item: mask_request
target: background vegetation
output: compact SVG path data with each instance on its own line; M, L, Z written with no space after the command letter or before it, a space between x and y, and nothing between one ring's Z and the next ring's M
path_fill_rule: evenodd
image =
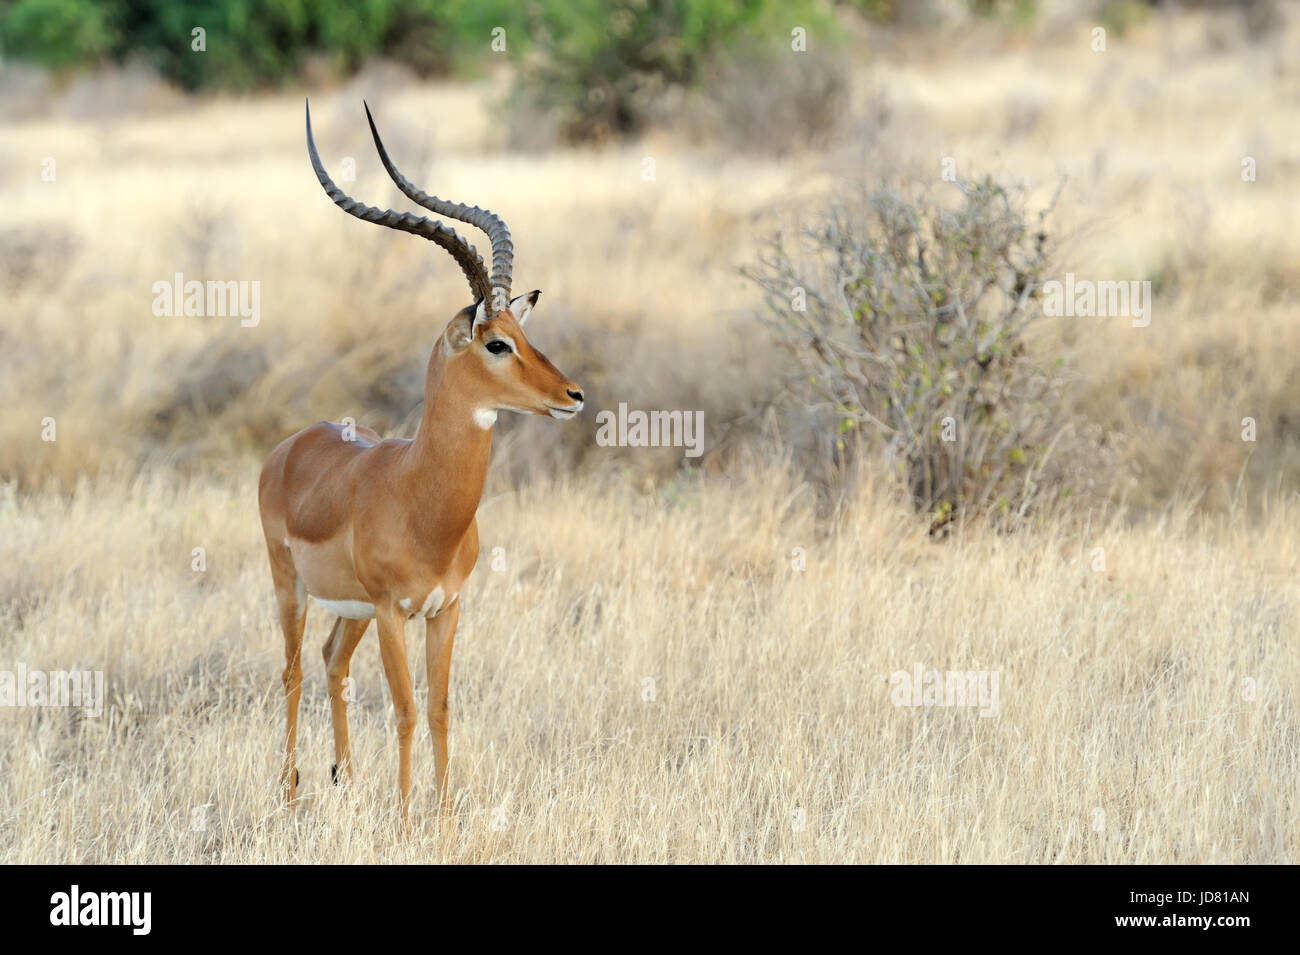
M472 76L482 71L490 38L505 61L523 64L517 93L530 104L561 111L569 139L585 140L638 131L647 108L666 88L693 86L712 56L769 35L777 23L796 22L822 36L834 32L829 5L813 0L779 4L769 0L538 0L525 4L503 0L364 0L354 3L308 3L301 0L183 0L13 0L0 18L0 39L6 53L56 69L83 68L111 61L144 63L187 90L272 88L302 78L310 63L320 62L339 75L352 75L372 58L385 58L409 68L419 76ZM194 28L203 29L204 56L194 56Z
M594 30L594 6L539 3L501 14L510 52L491 51L491 9L429 6L459 39L424 38L395 3L350 30L343 11L276 5L257 23L215 6L205 54L190 53L188 19L151 34L105 5L12 3L0 8L0 301L0 666L103 669L111 708L101 721L31 708L0 711L0 861L320 861L405 860L1291 862L1298 847L1300 479L1300 165L1289 130L1300 128L1300 12L1295 3L1127 9L1042 2L972 12L963 2L809 6L809 51L790 49L792 24L771 4L638 4ZM584 417L566 424L502 415L481 520L483 554L465 601L452 682L452 765L459 825L433 826L429 747L416 744L416 840L391 840L394 736L374 639L357 652L354 739L362 783L348 792L328 788L329 728L321 667L309 666L300 749L307 803L295 813L277 805L282 653L256 513L256 473L271 447L307 423L350 416L393 436L413 433L428 349L467 294L457 270L423 243L343 217L322 194L305 160L301 109L307 93L326 166L356 160L349 191L378 206L402 203L375 157L359 102L368 98L398 164L428 189L500 211L516 235L518 284L546 291L528 334L590 397ZM1152 280L1153 322L1044 316L1020 296L1070 271L1082 279ZM1001 672L1001 715L890 705L890 673L916 665ZM596 446L594 414L618 406L703 410L707 453ZM152 283L185 278L260 281L262 321L154 316ZM962 448L934 435L955 408ZM818 355L819 339L853 350L850 362ZM307 641L317 648L328 622L311 610ZM1106 53L1091 50L1093 27L1110 22ZM1006 534L998 515L1022 512L1032 519ZM808 292L808 312L792 310L793 285ZM682 49L650 51L654 31Z

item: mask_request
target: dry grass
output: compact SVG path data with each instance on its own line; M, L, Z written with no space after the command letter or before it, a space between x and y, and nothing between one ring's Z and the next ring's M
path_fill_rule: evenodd
M455 824L439 834L433 820L432 747L417 733L414 840L395 840L395 733L372 627L356 657L352 722L360 782L348 790L328 787L332 746L320 648L328 622L312 612L299 758L308 795L297 812L279 806L276 779L282 734L281 653L253 505L242 482L103 481L68 498L6 503L7 544L23 554L2 623L16 658L48 669L72 660L107 671L112 717L79 721L65 711L5 711L0 755L0 859L7 861L181 862L552 861L719 862L1291 862L1300 839L1295 627L1300 595L1295 505L1276 513L1263 529L1172 519L1138 529L1101 526L1080 534L1000 538L973 531L964 541L937 546L887 501L864 493L826 534L814 528L809 491L766 471L729 481L691 482L651 498L583 480L489 498L481 514L485 550L503 547L503 571L482 560L466 604L453 672L452 770L457 802ZM915 665L1000 671L999 715L954 708L895 708L888 677ZM411 672L421 674L422 635L410 628ZM208 572L189 570L190 547L207 547ZM1105 548L1106 572L1092 570L1093 547ZM792 569L793 548L806 549L806 571ZM195 808L206 806L206 829L192 832ZM1258 681L1254 700L1242 699L1245 679Z
M1297 6L1286 4L1289 25L1258 47L1224 39L1221 16L1154 17L1098 56L1078 25L1010 36L969 29L950 43L904 38L856 68L853 109L832 148L777 157L693 146L669 130L611 150L517 155L484 117L491 87L396 85L382 72L312 96L317 138L330 169L357 157L355 193L378 205L396 202L367 140L359 99L369 96L398 164L443 195L487 203L507 216L518 240L517 281L547 291L531 334L592 396L591 406L704 408L710 428L765 396L774 356L754 335L758 293L736 275L768 230L846 175L937 175L939 157L954 156L961 174L1004 173L1047 195L1070 174L1059 217L1065 268L1094 279L1153 278L1160 288L1150 329L1106 319L1075 320L1050 344L1075 353L1084 413L1127 436L1141 520L1061 523L1007 538L976 530L938 546L885 494L867 489L816 517L815 493L757 450L683 474L678 454L594 449L592 422L512 422L480 517L484 554L468 590L452 673L455 825L434 827L431 747L418 735L414 840L394 839L395 738L373 634L357 655L353 737L361 784L329 789L330 731L319 648L327 623L313 611L300 750L307 798L295 813L277 805L282 652L254 507L257 462L282 436L316 419L348 416L395 431L408 421L431 340L465 296L455 271L421 242L361 226L329 207L304 162L300 95L196 101L75 89L13 114L0 146L0 403L0 667L105 670L112 710L88 721L61 710L0 710L0 860L8 862L716 861L1291 862L1297 858L1297 664L1300 296L1300 163L1284 133L1300 124ZM154 318L150 285L179 271L190 277L262 281L262 320ZM889 675L913 666L1000 671L1000 714L891 705ZM1240 181L1241 157L1257 158L1259 181ZM1258 443L1237 438L1246 415L1258 419ZM40 441L42 417L58 419L58 441ZM207 549L207 572L189 569L194 546ZM791 570L793 548L807 549L807 571ZM45 156L57 161L56 181L40 181ZM491 548L504 547L506 570L491 570ZM656 159L656 181L642 180L643 157Z
M518 282L545 289L540 345L594 394L639 405L701 408L715 427L765 398L776 358L756 334L757 291L738 276L770 229L799 217L843 178L937 178L940 157L952 157L964 178L992 172L1046 197L1070 178L1052 224L1064 242L1059 271L1100 279L1152 279L1157 296L1150 329L1106 319L1062 320L1060 344L1076 358L1084 407L1093 420L1123 435L1143 477L1136 503L1158 507L1176 493L1204 494L1207 507L1227 509L1239 474L1256 490L1300 484L1300 379L1288 357L1299 350L1300 160L1281 131L1300 125L1300 68L1289 54L1300 39L1300 4L1284 6L1290 24L1259 46L1235 42L1232 16L1153 16L1101 54L1090 51L1085 22L1023 35L976 29L885 42L854 73L853 104L831 147L782 155L702 146L673 130L603 151L512 153L486 115L502 84L426 87L376 69L339 88L313 93L318 141L336 175L346 155L358 161L354 193L382 206L400 199L374 158L359 105L368 96L401 166L445 195L484 201L506 214L518 238ZM161 453L170 463L208 465L216 456L259 455L305 421L350 415L391 431L407 422L431 339L466 296L456 270L416 239L361 226L330 207L304 164L301 95L189 101L136 93L128 79L104 77L98 99L83 84L37 101L0 98L13 117L0 150L0 260L7 321L1 326L0 471L29 483L53 472L67 482L93 468ZM263 319L253 330L228 319L155 319L149 286L179 271L188 277L261 281ZM641 455L625 463L663 478L673 464ZM39 422L58 419L61 441L42 443ZM1241 418L1255 418L1260 440L1241 442ZM568 461L582 460L588 446L565 438ZM1241 182L1241 160L1256 160L1258 181ZM45 157L56 160L57 180L39 179ZM656 163L654 182L642 179L647 156Z

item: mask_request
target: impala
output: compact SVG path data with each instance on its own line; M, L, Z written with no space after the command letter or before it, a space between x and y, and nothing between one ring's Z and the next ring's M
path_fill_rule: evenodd
M409 821L411 742L417 720L403 632L410 617L425 620L429 723L433 738L440 811L451 811L447 765L448 679L462 587L477 562L479 543L475 517L488 467L493 427L500 409L570 419L583 408L583 392L527 341L523 328L541 292L509 298L513 245L503 220L489 211L432 197L410 183L390 161L367 105L366 112L379 157L390 177L410 200L440 216L468 223L487 233L493 252L490 278L477 250L450 228L427 218L366 206L343 193L325 172L312 136L309 106L306 115L307 148L318 180L334 204L360 219L423 237L446 249L466 276L475 301L452 318L434 345L426 373L422 416L415 439L381 439L373 430L320 422L285 439L269 456L260 475L259 505L287 658L282 680L287 704L286 752L281 781L289 804L297 798L296 731L302 680L301 651L309 596L337 618L323 649L331 703L335 750L332 779L353 778L344 688L352 655L372 620L376 620L382 661L394 706L399 749L399 789L403 821Z

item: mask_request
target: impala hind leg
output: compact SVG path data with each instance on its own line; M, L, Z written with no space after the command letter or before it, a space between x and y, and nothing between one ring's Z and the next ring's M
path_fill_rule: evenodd
M353 777L352 761L347 720L347 705L350 695L348 680L352 655L368 627L369 620L356 620L339 617L336 621L322 652L327 672L335 747L335 759L331 771L331 780L337 785L342 775L350 782Z
M287 587L277 580L276 593L280 622L285 640L286 665L281 677L286 699L286 749L281 781L287 804L296 800L299 779L296 764L297 719L302 687L301 652L305 622L306 596L300 585L295 581Z
M447 735L449 720L448 694L449 674L454 638L461 606L458 601L426 622L426 671L428 686L428 719L435 751L435 769L441 814L450 814L452 809L451 792L448 773L448 758Z
M405 617L393 606L383 609L376 607L376 617L382 660L394 707L399 749L399 788L403 830L409 832L409 803L411 772L411 744L417 716L407 661L404 629Z

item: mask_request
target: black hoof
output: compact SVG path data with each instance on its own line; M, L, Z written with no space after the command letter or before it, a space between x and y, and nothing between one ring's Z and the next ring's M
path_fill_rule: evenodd
M294 786L296 787L299 785L300 777L299 771L295 767L294 774Z
M339 780L338 777L338 763L331 765L331 781L333 785L338 785Z

